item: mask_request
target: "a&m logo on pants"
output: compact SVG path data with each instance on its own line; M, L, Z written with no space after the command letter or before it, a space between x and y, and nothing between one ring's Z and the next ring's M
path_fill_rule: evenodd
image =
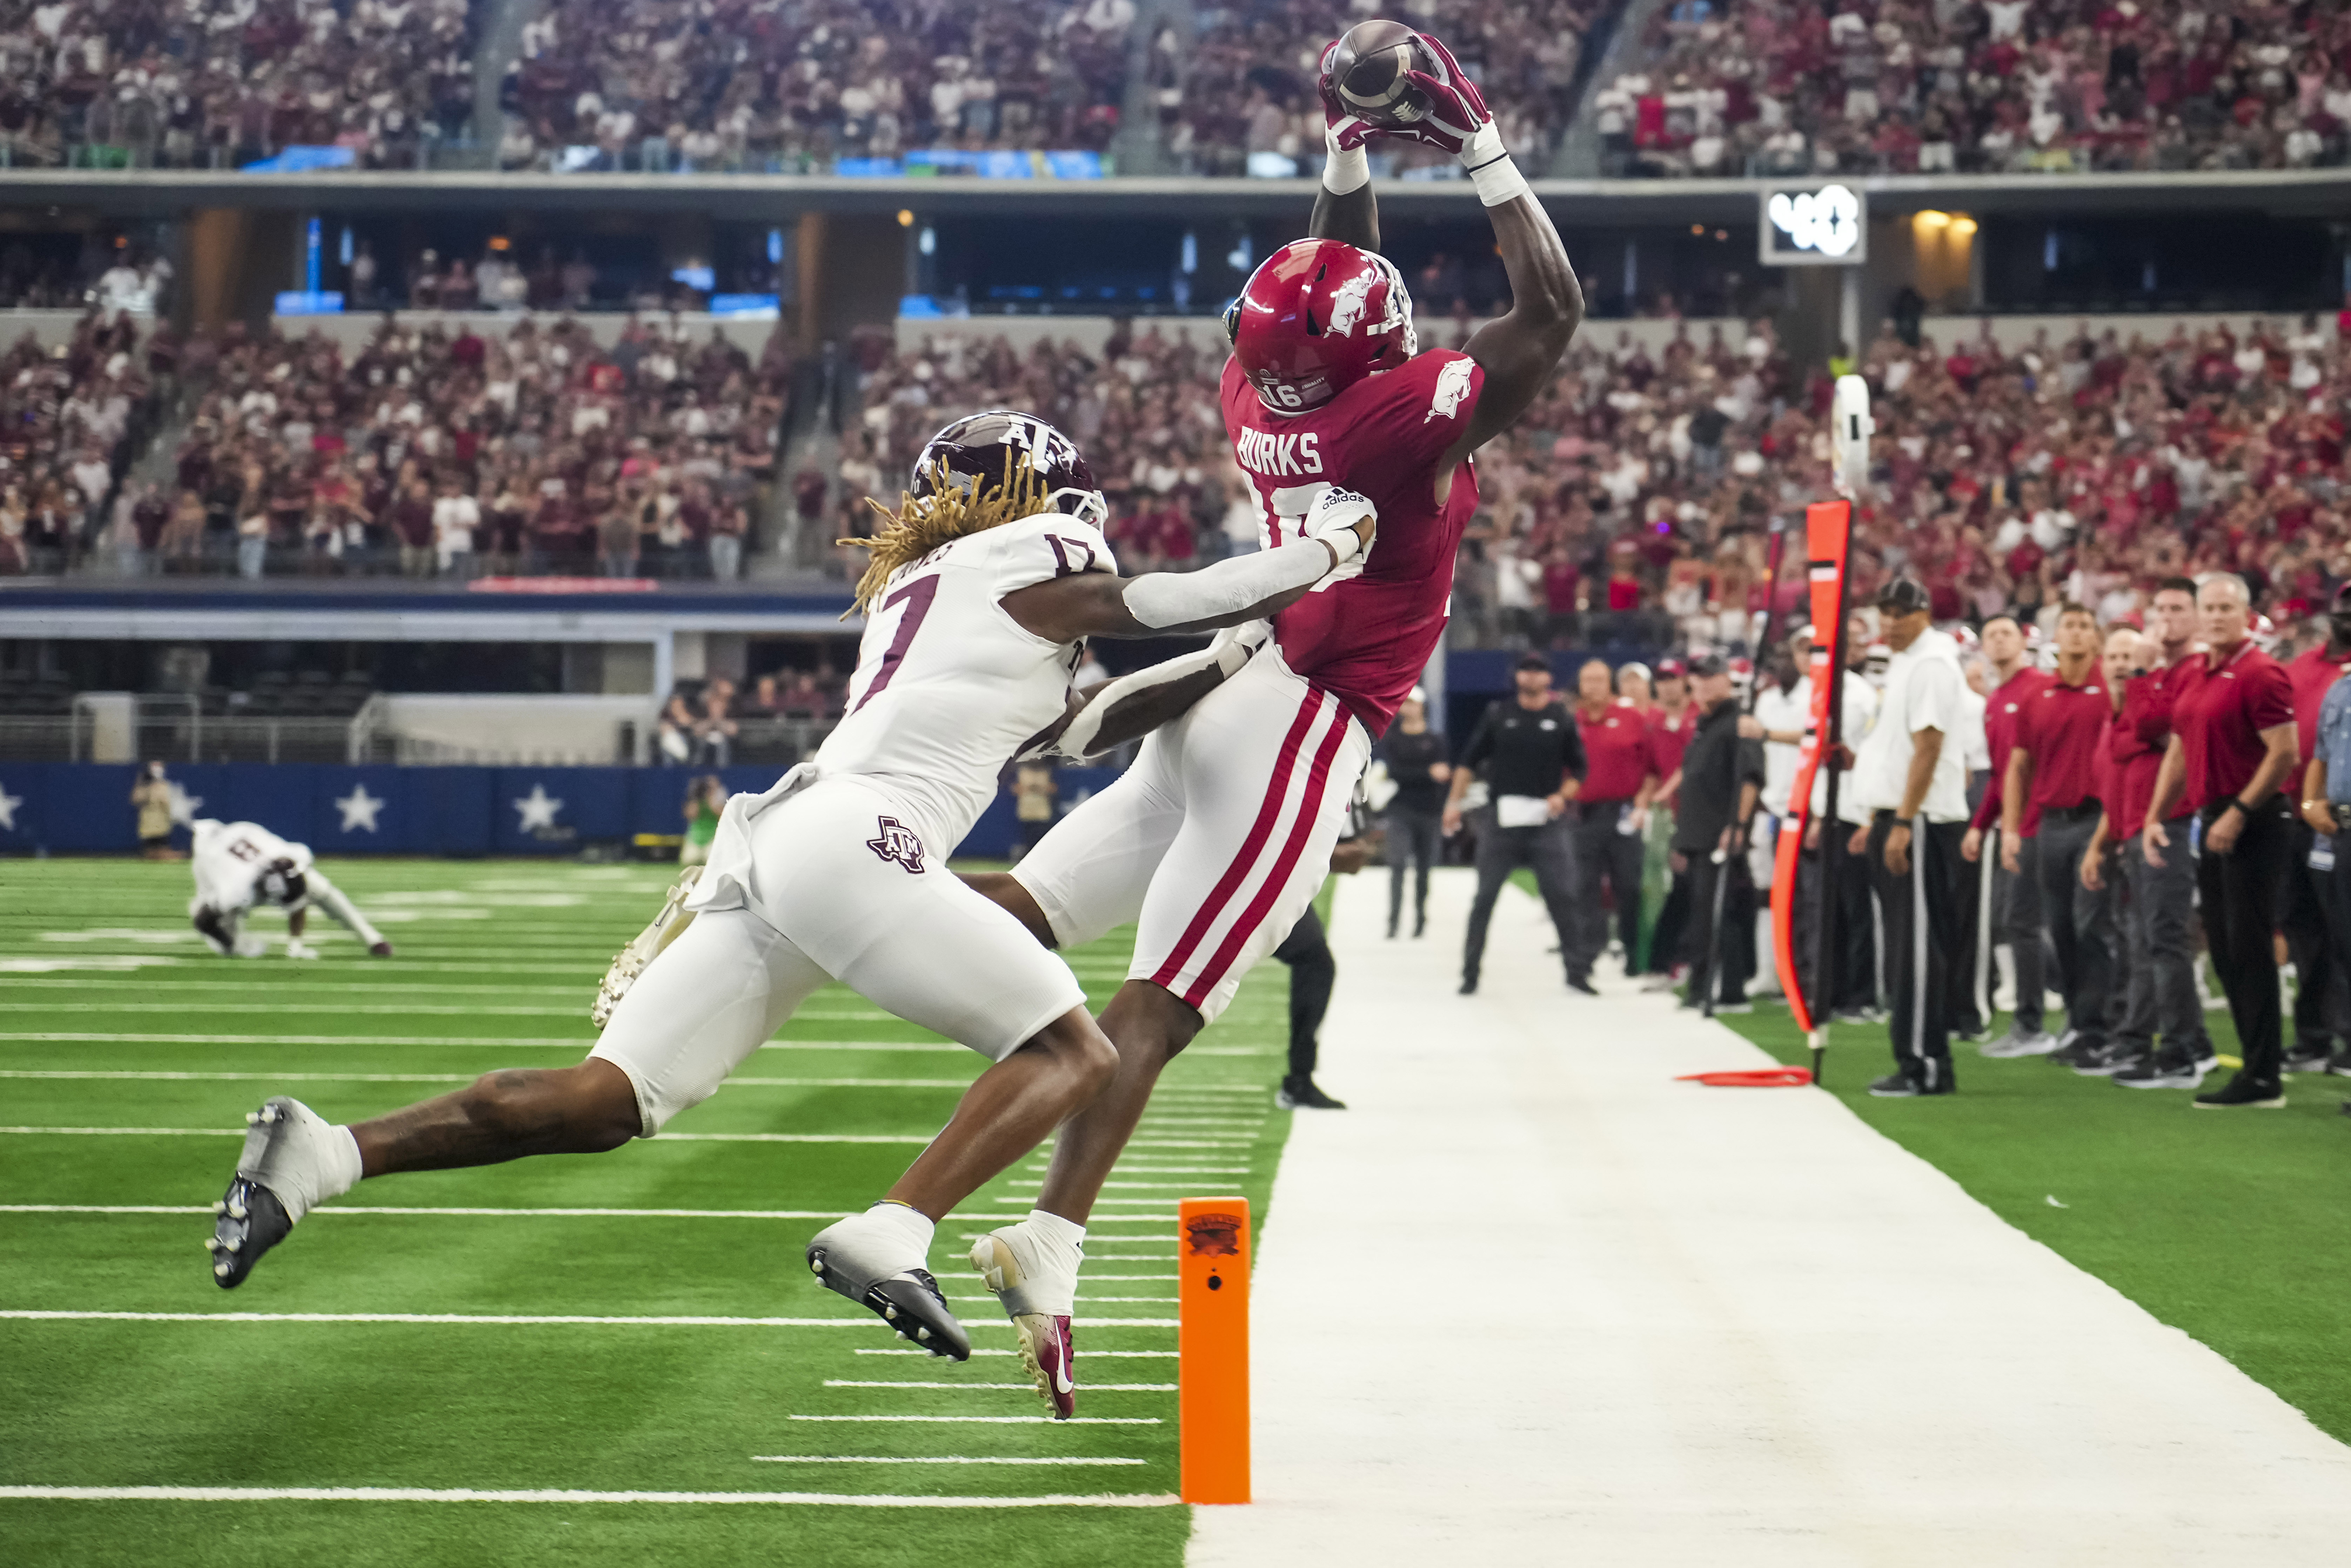
M865 843L882 861L901 863L911 874L924 872L924 847L918 836L893 817L877 818L878 836Z

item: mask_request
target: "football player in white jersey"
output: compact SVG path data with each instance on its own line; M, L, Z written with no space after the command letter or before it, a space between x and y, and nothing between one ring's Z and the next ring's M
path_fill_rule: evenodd
M225 956L256 957L266 951L263 939L242 929L246 912L257 904L284 910L288 919L287 958L316 959L319 953L303 940L308 908L315 904L360 937L374 956L391 957L392 946L357 907L314 866L308 846L282 839L258 824L203 819L193 823L191 863L197 888L189 910L193 924L214 952Z
M902 1018L967 1044L991 1061L942 1131L880 1203L817 1234L806 1255L818 1278L935 1354L965 1359L970 1343L925 1267L935 1223L1099 1093L1118 1062L1071 973L1012 916L947 872L945 862L994 795L1006 762L1052 746L1071 756L1119 743L1186 707L1245 663L1254 645L1237 637L1081 695L1070 690L1082 640L1239 627L1294 601L1317 581L1362 559L1374 525L1370 504L1337 491L1292 543L1191 572L1121 580L1100 530L1108 507L1074 443L1033 415L998 410L956 421L924 449L903 503L876 536L856 602L868 614L846 717L814 756L763 794L735 796L723 814L707 865L678 913L693 917L626 988L589 1060L567 1070L493 1071L466 1090L350 1126L332 1124L295 1100L273 1097L256 1113L209 1245L217 1282L233 1288L308 1210L369 1176L497 1163L528 1154L608 1151L646 1136L707 1096L819 987L836 978ZM1035 1375L1068 1381L1049 1337L1022 1334Z

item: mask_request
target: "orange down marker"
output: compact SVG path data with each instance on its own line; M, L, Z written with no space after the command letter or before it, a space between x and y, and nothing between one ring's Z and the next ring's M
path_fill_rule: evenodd
M1180 1495L1188 1503L1238 1504L1251 1501L1249 1375L1249 1208L1246 1197L1187 1197L1179 1203L1179 1404Z

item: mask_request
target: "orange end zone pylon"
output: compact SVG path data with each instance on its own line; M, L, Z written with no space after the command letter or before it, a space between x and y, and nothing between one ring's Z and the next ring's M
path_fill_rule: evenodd
M1246 1197L1189 1197L1180 1201L1178 1236L1180 1497L1187 1503L1234 1504L1251 1501L1249 1371L1249 1207Z
M1799 853L1809 820L1813 781L1826 747L1833 744L1833 702L1841 683L1844 653L1844 583L1853 509L1851 502L1843 499L1809 506L1806 514L1808 581L1813 638L1811 653L1812 706L1789 799L1790 817L1776 840L1771 908L1775 966L1798 1030L1809 1033L1815 1028L1814 1005L1826 1001L1810 995L1796 961L1793 925Z

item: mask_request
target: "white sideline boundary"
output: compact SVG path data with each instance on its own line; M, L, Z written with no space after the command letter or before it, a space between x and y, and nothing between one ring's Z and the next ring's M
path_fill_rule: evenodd
M136 1322L382 1324L476 1326L569 1326L872 1329L877 1321L869 1314L852 1317L765 1317L695 1315L473 1314L413 1312L193 1312L50 1309L0 1309L0 1320L40 1322L102 1321ZM1074 1317L1073 1327L1174 1329L1180 1325L1177 1318ZM965 1326L1010 1329L1010 1323L983 1320Z
M1673 1074L1769 1064L1739 1037L1603 972L1601 998L1567 994L1540 904L1507 889L1477 998L1454 995L1470 878L1439 871L1427 939L1384 941L1386 877L1340 878L1331 934L1340 970L1320 1078L1351 1110L1296 1115L1260 1243L1254 1287L1255 1505L1195 1511L1194 1568L1537 1562L1699 1568L2341 1568L2351 1536L2351 1451L2221 1357L2015 1229L1823 1092L1705 1089ZM1886 1069L1849 1051L1829 1066L1848 1078ZM1902 1113L1930 1117L1953 1102L1904 1102Z
M886 1509L1139 1508L1179 1506L1181 1500L1172 1494L1093 1495L1043 1495L1029 1497L938 1497L784 1492L606 1491L569 1490L477 1490L474 1489L144 1486L0 1486L0 1500L55 1500L93 1501L228 1502L286 1501L438 1503L831 1506Z

